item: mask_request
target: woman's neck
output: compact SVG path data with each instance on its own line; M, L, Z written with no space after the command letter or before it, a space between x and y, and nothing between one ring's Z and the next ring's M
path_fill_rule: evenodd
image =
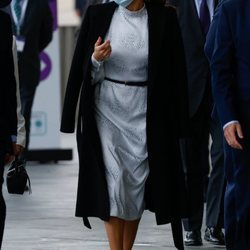
M141 9L144 5L144 1L142 0L134 0L127 8L128 10L133 11L137 11Z

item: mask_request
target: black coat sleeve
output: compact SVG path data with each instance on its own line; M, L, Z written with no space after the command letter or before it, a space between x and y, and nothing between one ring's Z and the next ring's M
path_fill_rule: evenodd
M45 49L50 42L51 42L53 34L53 20L51 11L49 6L48 1L45 1L43 7L44 11L43 12L42 18L43 18L41 23L40 32L39 50L40 52Z
M72 62L69 76L66 91L62 115L61 126L61 132L69 133L73 133L75 128L75 121L76 109L80 91L82 85L83 79L83 68L88 66L83 64L85 60L88 48L89 39L88 38L90 30L89 27L89 20L91 5L87 10L86 14L82 23L79 35L74 54Z

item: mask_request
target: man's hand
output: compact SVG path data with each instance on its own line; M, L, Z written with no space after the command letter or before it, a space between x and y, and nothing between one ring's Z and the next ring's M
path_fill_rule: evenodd
M101 37L98 37L98 39L95 44L94 48L93 57L99 62L104 60L108 58L111 54L112 49L111 48L110 41L108 40L102 43L102 41Z
M21 145L17 144L15 144L15 151L14 151L16 156L17 156L21 155L24 149L25 148Z
M10 163L11 162L15 159L15 155L10 154L6 154L4 159L4 163L5 165Z
M243 149L241 144L239 143L238 138L243 139L243 134L241 126L238 122L230 124L224 128L224 135L227 142L232 148L238 149L242 150Z

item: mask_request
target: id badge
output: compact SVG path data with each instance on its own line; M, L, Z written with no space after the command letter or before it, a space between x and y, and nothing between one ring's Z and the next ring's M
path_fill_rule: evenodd
M25 38L23 37L17 37L16 40L17 50L19 53L23 52L25 45Z

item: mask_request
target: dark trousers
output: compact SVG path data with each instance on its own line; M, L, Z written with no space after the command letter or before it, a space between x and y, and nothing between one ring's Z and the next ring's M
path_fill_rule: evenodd
M2 242L4 230L5 223L6 211L6 207L4 199L2 192L3 181L4 167L4 153L2 149L0 147L0 250L1 248Z
M30 128L31 116L32 108L36 90L37 85L21 85L20 88L20 95L22 108L21 112L25 119L26 138L26 152L28 149L30 138Z
M238 150L230 148L225 142L225 168L227 183L225 197L225 232L226 244L227 250L250 250L250 137L250 133L246 135L242 141L243 146L243 150ZM250 129L250 125L248 129Z
M191 120L191 134L188 138L181 140L181 150L183 163L187 186L188 195L188 199L189 217L183 220L184 228L187 231L200 230L202 223L203 212L204 206L204 192L205 184L207 181L209 169L208 149L209 133L209 116L207 111L204 112L202 108Z
M189 217L183 220L184 229L187 231L201 230L202 225L204 206L204 190L206 193L206 185L208 180L208 187L206 198L208 210L207 213L207 226L219 227L223 227L223 204L225 185L223 157L223 148L222 143L223 139L222 135L222 131L217 120L211 120L211 110L209 104L205 101L204 101L197 113L191 120L191 133L190 137L181 141L181 147L188 192ZM209 134L211 134L213 140L211 150L212 166L213 168L209 180L208 177L210 171L209 162Z
M223 137L224 139L223 131L220 124L218 117L215 115L211 120L210 127L210 131L212 142L210 154L211 154L211 161L212 169L210 174L207 192L206 207L206 227L213 227L224 228L224 197L226 185L224 165L224 156Z

